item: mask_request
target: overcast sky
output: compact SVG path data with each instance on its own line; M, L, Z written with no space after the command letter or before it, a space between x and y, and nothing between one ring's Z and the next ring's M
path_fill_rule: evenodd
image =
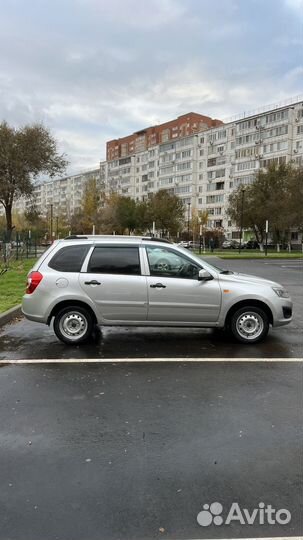
M49 127L70 159L69 174L97 166L99 161L105 158L105 144L107 140L123 136L145 127L171 119L186 112L193 111L222 119L303 93L303 0L0 0L0 121L5 120L16 126L40 120Z

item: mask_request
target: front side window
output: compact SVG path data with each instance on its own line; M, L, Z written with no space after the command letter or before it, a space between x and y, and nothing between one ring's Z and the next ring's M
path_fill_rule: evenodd
M99 246L94 249L89 262L87 272L91 273L106 274L140 275L141 273L138 247Z
M149 263L150 273L151 276L167 277L191 279L197 279L199 273L200 267L182 255L170 249L154 246L147 246L146 249Z
M52 269L62 272L80 272L85 258L91 245L73 245L64 247L55 253L48 265Z

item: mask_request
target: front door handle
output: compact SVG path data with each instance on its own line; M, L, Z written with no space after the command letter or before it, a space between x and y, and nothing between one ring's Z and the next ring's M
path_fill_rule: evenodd
M150 287L153 288L166 288L166 286L161 283L157 283L155 284L151 284Z
M83 282L87 285L101 285L101 283L99 281L95 280L92 280L90 281Z

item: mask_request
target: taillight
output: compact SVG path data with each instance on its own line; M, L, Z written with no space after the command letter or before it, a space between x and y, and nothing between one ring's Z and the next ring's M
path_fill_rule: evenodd
M32 271L28 276L27 281L26 294L30 294L34 292L43 278L42 274L40 272L36 271Z

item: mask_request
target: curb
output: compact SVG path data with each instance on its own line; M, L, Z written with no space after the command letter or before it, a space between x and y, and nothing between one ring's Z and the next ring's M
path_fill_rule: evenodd
M20 304L16 306L12 308L11 308L0 315L0 326L2 326L6 324L12 320L13 319L22 315L21 308L21 304Z

